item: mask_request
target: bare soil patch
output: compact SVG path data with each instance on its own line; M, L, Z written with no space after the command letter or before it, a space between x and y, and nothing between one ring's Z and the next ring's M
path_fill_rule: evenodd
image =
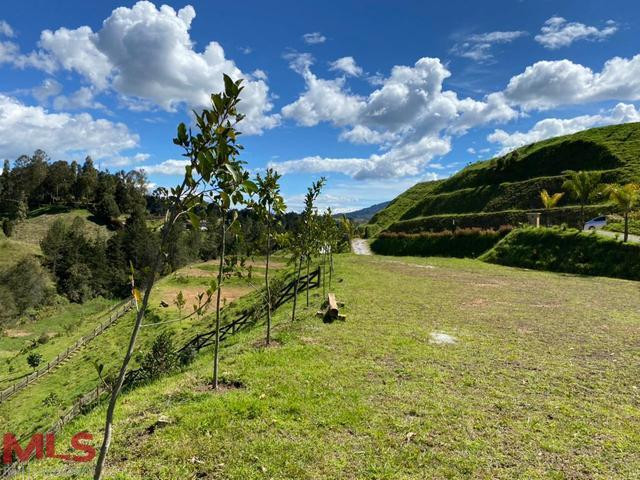
M16 329L6 329L5 331L5 335L10 338L20 338L29 336L33 333L22 330Z
M191 306L197 303L197 296L206 290L202 287L169 287L163 289L162 293L161 300L167 303L172 308L176 308L174 302L179 292L182 291L186 301L185 309L191 309ZM221 297L223 304L228 304L245 295L252 290L250 287L244 287L234 286L224 287L223 285Z
M195 386L195 391L205 393L217 394L221 394L230 391L242 389L246 388L243 382L239 380L230 379L224 378L219 379L218 388L214 390L213 384L209 382Z
M281 346L281 342L278 341L272 338L269 344L266 343L266 339L263 338L253 343L253 347L256 348L277 348Z

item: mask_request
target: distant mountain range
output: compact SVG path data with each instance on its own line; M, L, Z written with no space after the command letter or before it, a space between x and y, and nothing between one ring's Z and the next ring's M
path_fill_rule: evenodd
M365 223L369 221L374 215L385 208L389 205L390 201L380 203L355 211L342 213L334 215L335 218L339 218L344 215L350 220L357 223Z

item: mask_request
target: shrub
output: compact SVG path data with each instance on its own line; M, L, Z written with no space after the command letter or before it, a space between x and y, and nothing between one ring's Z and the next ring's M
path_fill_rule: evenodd
M564 230L557 228L523 228L514 230L492 249L482 256L481 260L504 265L560 272L615 277L636 280L640 280L640 245L624 243L592 233L586 233L573 229Z
M157 336L152 345L151 349L144 357L141 364L141 367L146 377L151 379L160 377L162 375L167 373L177 366L177 360L173 343L173 338L171 332L164 332Z
M58 396L55 392L51 392L48 396L44 398L42 402L44 406L57 406L61 404L61 402Z
M457 227L462 228L471 228L496 229L503 225L518 225L527 223L527 213L536 212L542 213L541 224L557 224L566 223L572 226L578 226L580 214L580 207L572 207L561 207L546 210L542 209L528 210L507 210L496 212L485 212L466 214L450 214L422 217L396 222L389 227L387 231L396 232L415 233L429 231L443 231L451 228L454 220ZM611 212L614 208L609 205L595 205L585 207L585 218L590 218Z
M5 287L4 285L0 285L0 326L4 323L12 319L17 315L18 311L17 307L16 307L13 295L9 288Z
M40 364L42 362L42 358L43 358L41 354L36 352L32 352L32 353L28 355L27 360L28 365L35 370Z
M6 218L5 217L2 221L2 228L3 232L6 237L11 237L13 233L15 225L15 223L13 220Z
M188 366L194 362L197 354L197 350L193 346L189 346L181 351L178 355L178 364L182 367Z
M53 293L47 275L36 259L26 257L20 261L0 276L0 281L12 295L14 304L19 314L22 314L31 308L40 306L49 301Z
M385 232L381 234L371 245L372 250L378 254L391 255L434 256L465 257L476 257L491 248L501 239L511 231L512 227L508 226L502 226L498 230L474 228L458 229L454 231L426 232L414 234Z

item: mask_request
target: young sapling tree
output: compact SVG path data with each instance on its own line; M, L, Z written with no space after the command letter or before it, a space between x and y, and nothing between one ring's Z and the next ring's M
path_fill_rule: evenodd
M112 390L105 421L104 435L94 472L94 480L101 480L112 437L113 420L118 397L121 392L143 320L148 308L151 292L159 274L163 270L173 230L182 217L188 215L195 227L199 227L199 216L194 212L195 207L204 203L206 195L214 198L222 204L241 203L243 194L237 186L248 180L238 168L241 163L235 159L241 147L236 144L237 132L235 126L243 117L237 110L241 90L241 80L234 81L224 74L225 92L211 95L211 110L203 110L201 114L194 112L199 132L194 134L183 122L178 126L177 135L173 142L185 150L184 155L188 161L182 183L168 191L168 207L160 234L160 242L154 259L146 270L143 295L134 285L132 291L136 305L136 316L124 358ZM219 285L212 281L211 290L219 289Z
M270 168L268 169L264 178L258 173L256 178L257 192L257 198L253 207L258 216L266 224L266 239L267 243L266 248L265 283L267 311L267 330L265 343L269 346L271 337L271 330L272 302L269 278L270 259L272 244L273 230L279 216L285 213L286 207L284 200L280 193L280 186L278 182L281 177L277 172Z

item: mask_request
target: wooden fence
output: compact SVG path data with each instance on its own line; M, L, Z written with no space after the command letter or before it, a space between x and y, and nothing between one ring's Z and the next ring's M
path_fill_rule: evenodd
M97 402L105 395L111 391L103 386L99 386L83 396L49 429L47 433L56 433L66 424L81 414L87 406ZM298 282L299 293L311 288L317 288L321 285L320 275L321 275L319 267L308 275L302 275L298 279L294 279L282 288L273 306L273 311L294 297L295 286ZM223 340L228 336L235 333L258 320L261 312L245 311L236 319L220 328L219 341ZM191 348L197 351L215 343L215 329L195 336L175 353L179 353ZM7 478L26 471L28 464L35 456L35 450L27 462L15 462L0 471L0 477ZM141 369L128 371L124 384L131 386L140 379L143 373ZM125 304L126 310L120 310L118 318L128 311L134 305L131 301ZM115 320L112 315L110 319L112 324Z
M219 332L219 341L222 342L230 335L235 333L249 325L253 324L266 312L262 304L258 311L252 310L246 310L235 320L220 327ZM197 352L206 347L215 344L216 329L196 335L175 352L179 355L189 349L191 349ZM299 289L299 293L309 288L318 288L320 285L320 267L309 274L300 276L297 280ZM272 308L273 311L294 297L296 279L293 279L281 289ZM143 374L142 368L128 371L125 381L125 385L129 386L140 380Z
M78 350L101 334L132 308L133 302L129 300L118 305L109 311L112 312L107 320L101 323L91 332L79 339L65 350L57 355L56 357L41 368L28 375L22 380L14 384L0 392L0 403L2 403L54 369L61 363Z

